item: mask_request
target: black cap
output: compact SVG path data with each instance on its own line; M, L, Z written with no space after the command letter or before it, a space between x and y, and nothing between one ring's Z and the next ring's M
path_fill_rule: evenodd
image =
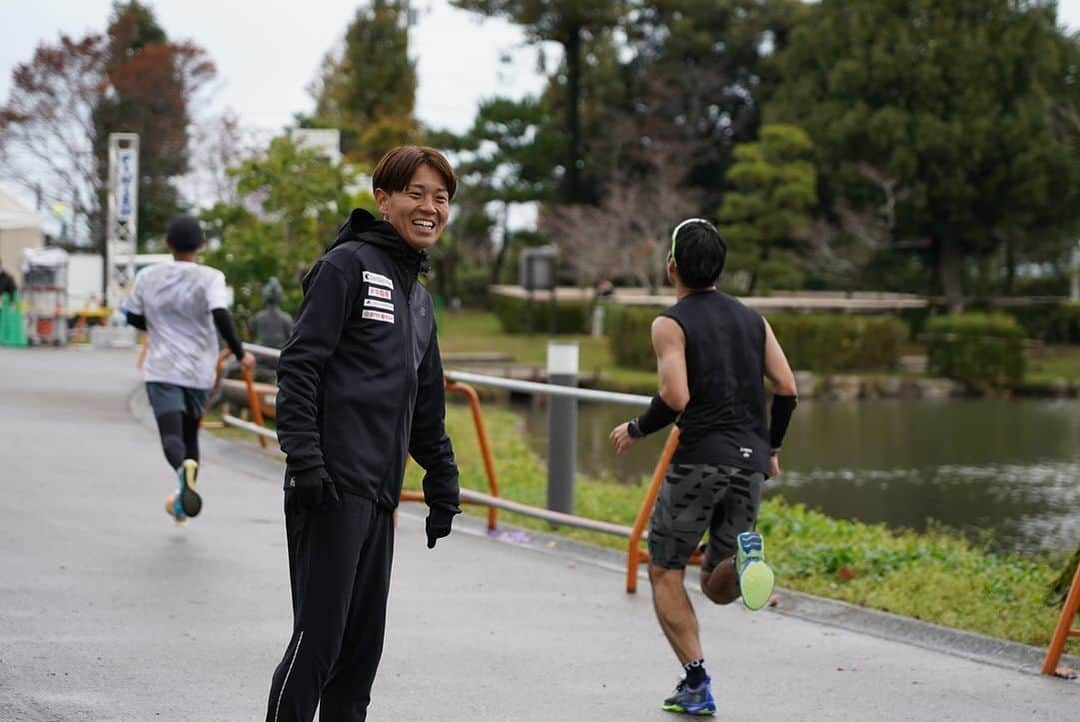
M183 214L173 217L169 222L166 229L166 238L169 244L174 250L182 252L191 252L196 250L202 245L204 238L201 226L197 218L190 215Z

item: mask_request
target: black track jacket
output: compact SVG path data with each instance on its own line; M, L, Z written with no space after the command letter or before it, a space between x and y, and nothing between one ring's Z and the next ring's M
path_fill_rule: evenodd
M445 431L444 381L430 294L416 279L427 256L409 247L388 222L375 220L366 210L355 209L340 230L336 241L303 279L304 296L291 337L282 350L278 366L277 427L280 445L287 457L286 486L289 476L327 473L339 490L370 499L387 509L398 505L408 453L427 471L423 483L427 506L452 514L459 513L459 479L451 443Z

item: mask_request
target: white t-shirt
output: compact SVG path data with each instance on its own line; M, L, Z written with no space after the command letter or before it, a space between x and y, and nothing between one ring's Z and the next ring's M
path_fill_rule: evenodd
M216 362L219 351L217 334L211 313L213 309L229 307L224 273L214 268L185 261L175 261L147 267L137 273L131 294L121 306L125 310L146 317L149 347L144 364L145 381L164 382L193 388L208 389L214 384Z

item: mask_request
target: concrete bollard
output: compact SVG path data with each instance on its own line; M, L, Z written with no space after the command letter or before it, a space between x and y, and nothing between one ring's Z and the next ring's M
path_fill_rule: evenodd
M576 471L576 439L577 399L554 397L548 398L548 478L547 509L572 514L574 503L574 479ZM552 384L576 387L578 382L579 348L577 342L567 342L549 341L547 355L548 382Z

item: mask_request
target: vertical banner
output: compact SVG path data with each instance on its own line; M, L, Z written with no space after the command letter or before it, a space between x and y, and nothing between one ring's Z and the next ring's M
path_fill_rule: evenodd
M109 137L109 176L107 229L104 285L107 304L110 308L116 309L129 290L134 278L137 243L139 156L139 135L131 133L111 133Z

